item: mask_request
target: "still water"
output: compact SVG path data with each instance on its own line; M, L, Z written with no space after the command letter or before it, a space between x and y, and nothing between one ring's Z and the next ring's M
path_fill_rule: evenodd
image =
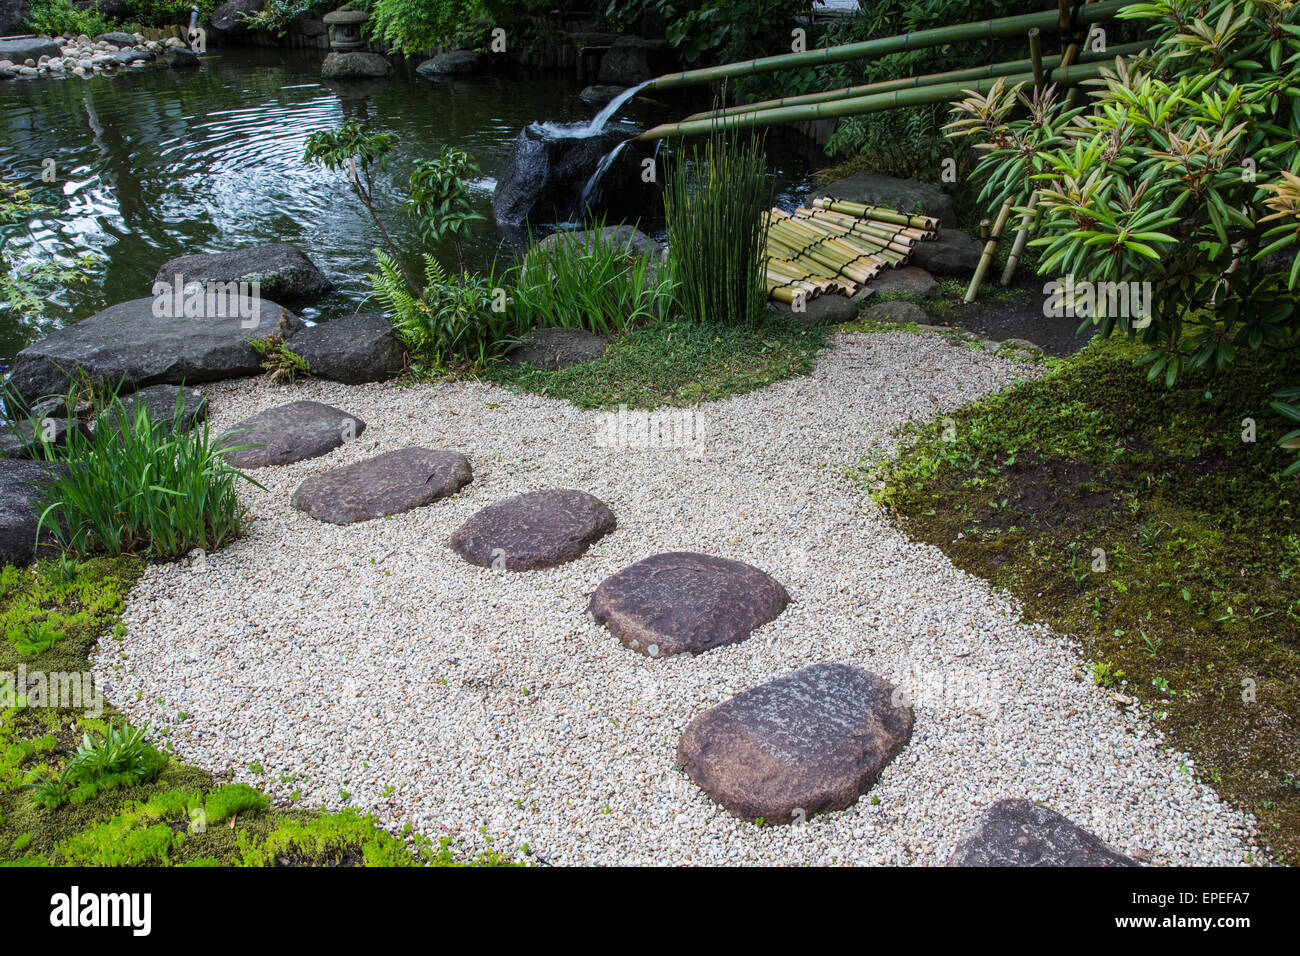
M404 252L420 248L400 209L413 161L436 155L444 143L457 145L475 157L484 172L470 187L478 210L487 217L466 248L471 267L478 269L516 254L491 221L490 194L520 130L533 120L587 121L593 112L578 100L579 84L567 70L430 80L405 67L389 80L337 83L320 80L318 52L254 48L215 50L198 71L174 71L152 66L106 77L6 82L0 86L0 180L31 186L50 211L32 222L4 227L4 248L14 265L88 253L96 257L89 283L56 289L40 319L25 319L0 310L0 363L9 363L17 350L50 330L117 302L150 294L155 270L170 258L189 253L225 251L262 242L289 242L302 248L337 286L337 292L302 314L317 320L352 311L369 293L368 273L381 237L340 175L304 163L303 152L309 134L354 118L398 135L398 146L375 184L376 208ZM807 151L786 149L774 172L784 200L806 194ZM634 102L622 114L633 119L659 121L679 115L680 107ZM56 183L41 184L42 162L54 159ZM451 249L430 249L449 263Z

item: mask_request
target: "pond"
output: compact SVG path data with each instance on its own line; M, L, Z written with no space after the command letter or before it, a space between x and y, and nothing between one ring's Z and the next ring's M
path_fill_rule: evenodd
M181 254L225 251L262 242L289 242L302 248L337 286L336 292L302 314L312 320L352 312L367 296L378 232L339 175L304 163L302 151L309 134L354 118L398 134L400 143L374 188L378 211L403 251L420 247L399 208L412 164L451 143L473 154L484 173L471 187L478 210L488 217L466 249L471 267L482 268L516 253L491 221L490 201L495 179L521 129L533 120L584 121L593 114L577 97L579 83L569 71L535 71L430 80L403 66L388 80L335 83L319 79L319 52L237 46L211 52L200 71L173 71L154 66L88 79L13 81L0 86L0 180L31 186L50 211L30 224L7 227L6 249L15 265L46 259L53 253L96 256L89 282L56 290L41 319L24 319L0 310L0 363L9 363L18 349L56 327L75 321L116 302L148 295L158 266ZM806 174L816 155L806 145L784 144L769 149L781 202L792 203L808 192ZM636 103L624 115L658 121L672 117L678 108ZM56 183L41 185L42 161L54 159Z

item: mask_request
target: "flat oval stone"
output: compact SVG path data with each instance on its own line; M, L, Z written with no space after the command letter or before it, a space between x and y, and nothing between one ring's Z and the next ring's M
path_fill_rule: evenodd
M296 489L292 497L292 506L320 520L336 524L346 524L379 518L421 507L448 496L472 481L472 470L465 456L453 451L411 447L381 454L370 459L331 470L307 479Z
M522 494L486 507L472 516L453 533L449 545L470 564L504 570L527 570L552 567L575 559L584 554L591 543L613 530L616 524L615 516L605 503L585 492L563 489L549 489Z
M946 865L960 867L1138 867L1134 860L1114 850L1093 834L1075 824L1058 812L1021 798L1002 799L989 807L957 845Z
M594 592L588 610L628 647L653 657L689 652L695 654L748 639L754 629L776 618L789 602L784 586L758 569L738 561L691 552L672 552L650 556L608 577Z
M339 409L314 401L296 401L260 412L237 424L228 438L228 444L235 446L257 446L224 452L224 457L233 467L252 468L286 464L321 456L363 433L366 426L365 422Z
M734 816L767 824L805 823L813 814L847 808L872 786L886 766L911 739L913 711L897 694L894 686L875 674L837 662L812 665L744 692L698 715L687 727L678 745L678 762L696 784Z

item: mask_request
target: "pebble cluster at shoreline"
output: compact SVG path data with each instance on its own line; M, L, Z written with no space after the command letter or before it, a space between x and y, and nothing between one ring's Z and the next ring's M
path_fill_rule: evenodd
M38 59L27 57L21 63L0 57L0 77L28 78L68 76L73 75L83 77L116 72L128 68L145 66L169 47L184 48L185 44L179 39L169 38L165 41L151 41L138 34L108 34L112 39L93 39L85 35L57 38L50 42L60 44L62 56L41 55Z
M729 400L669 413L692 416L683 448L609 447L610 415L478 383L346 386L315 380L284 389L258 379L205 386L216 430L283 402L306 399L339 407L367 422L363 435L322 457L252 472L267 490L242 489L255 517L246 537L216 554L149 568L126 603L124 638L104 637L94 665L114 705L166 738L184 759L307 805L369 810L394 830L407 823L430 837L456 836L464 853L484 846L557 864L943 864L980 812L1003 797L1039 800L1143 863L1217 865L1264 861L1248 821L1195 779L1184 756L1168 752L1139 708L1122 709L1090 682L1073 641L1021 622L1009 599L955 568L937 548L911 542L846 473L865 455L891 451L897 425L957 408L1035 372L1036 368L926 334L843 335L809 375ZM916 715L911 740L859 803L799 826L757 826L726 814L675 765L682 730L700 712L749 688L822 661L845 663L878 674L907 691ZM627 648L586 614L590 595L608 576L654 553L684 549L747 562L782 582L792 603L745 641L700 654L653 659ZM447 548L451 533L480 509L514 495L544 488L580 488L610 505L618 524L576 561L546 570L513 572L474 566ZM292 491L309 476L411 445L459 451L473 463L473 482L448 499L385 519L346 525L323 524L289 505Z

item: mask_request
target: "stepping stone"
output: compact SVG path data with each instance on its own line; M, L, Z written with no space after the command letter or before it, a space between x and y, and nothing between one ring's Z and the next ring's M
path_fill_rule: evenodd
M696 654L747 639L754 629L776 618L788 603L788 594L782 585L758 569L738 561L690 552L674 552L655 555L633 564L603 581L593 594L588 610L628 647L653 658L686 652Z
M815 664L744 692L700 714L686 727L678 747L678 762L696 784L734 816L767 824L803 823L818 813L848 808L875 783L884 768L911 739L914 714L909 706L895 703L896 687L873 673L839 663Z
M307 479L294 491L292 506L320 520L335 524L348 524L405 512L449 496L472 481L472 469L467 459L457 452L413 447L385 453L364 461L331 470Z
M591 543L614 529L617 520L606 504L593 496L577 490L549 489L522 494L489 506L476 513L456 530L450 539L450 547L471 564L514 571L548 568L573 560L584 554Z
M223 454L228 463L238 468L253 468L286 464L321 456L362 434L366 427L365 422L336 408L314 401L297 401L263 411L237 424L228 439L228 444L236 446L261 446L228 451Z
M169 434L172 430L175 420L178 396L182 404L181 427L187 431L207 418L208 410L207 398L198 390L163 384L148 387L121 397L121 401L128 423L133 422L138 408L143 405L151 423L164 423ZM111 424L111 411L101 414L96 428Z
M983 813L973 828L958 844L948 862L947 866L982 867L1136 867L1137 862L1111 848L1096 836L1057 812L1020 798L997 801Z
M521 344L511 349L505 356L507 362L517 365L525 364L551 371L562 369L577 364L596 360L604 355L611 343L607 338L582 329L556 328L547 327L533 330L527 333Z
M858 318L862 303L860 299L839 294L826 294L804 301L802 311L795 311L792 305L777 301L769 302L769 309L798 324L807 326L836 324L853 321Z

